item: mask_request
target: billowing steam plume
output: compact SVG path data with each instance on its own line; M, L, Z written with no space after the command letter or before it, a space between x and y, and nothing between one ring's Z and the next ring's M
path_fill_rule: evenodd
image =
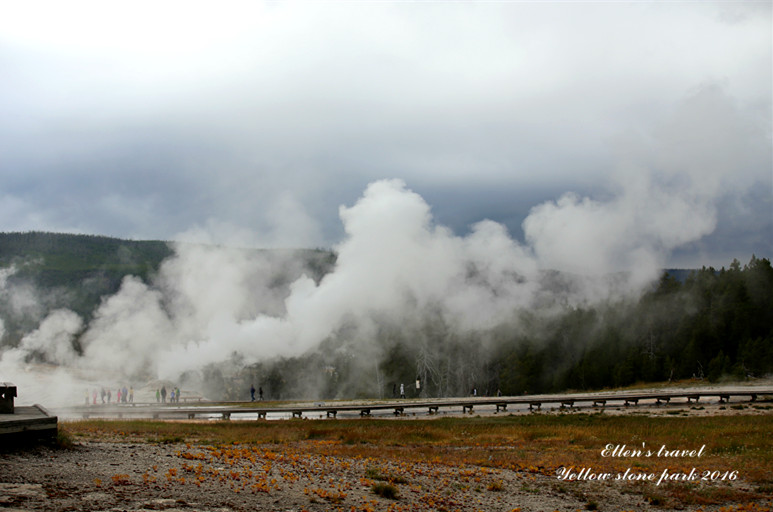
M459 236L435 222L428 204L398 179L372 182L353 206L339 208L346 237L336 248L337 266L319 281L305 275L285 287L275 287L276 255L257 260L244 251L199 244L178 244L151 284L127 276L117 294L105 299L85 329L79 316L63 309L52 312L15 348L0 355L0 376L27 386L42 382L52 400L61 399L54 392L79 378L102 379L174 378L212 363L238 359L241 364L306 353L343 328L355 330L349 350L378 354L371 342L380 324L403 325L430 311L443 317L449 328L459 332L480 332L512 321L517 310L579 304L639 291L657 276L671 250L711 233L716 223L715 201L723 188L730 187L728 169L747 163L756 139L746 139L735 111L708 89L693 97L680 114L647 144L621 141L636 158L622 162L603 200L569 194L535 207L523 223L525 243L512 239L503 225L486 219L474 225L468 235ZM559 270L576 279L560 298L545 283L543 270ZM44 381L38 373L33 381L23 372L28 354L43 353L51 369ZM726 122L695 131L685 119L696 115ZM5 278L10 270L0 271L0 290L10 294ZM72 341L78 334L79 351Z

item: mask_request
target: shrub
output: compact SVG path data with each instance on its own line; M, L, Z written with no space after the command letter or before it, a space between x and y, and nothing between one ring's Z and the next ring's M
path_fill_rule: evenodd
M57 433L55 442L57 447L65 449L69 449L73 447L74 443L71 436L67 430L60 426L58 426Z
M490 491L496 492L500 492L504 490L504 484L503 480L497 480L490 483L487 488Z
M391 484L381 482L376 484L372 487L372 491L377 495L387 499L392 499L394 500L398 498L398 488Z

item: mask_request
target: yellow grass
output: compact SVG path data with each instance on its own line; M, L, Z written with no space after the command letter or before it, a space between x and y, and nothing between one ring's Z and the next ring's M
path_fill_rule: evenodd
M773 416L745 415L710 417L678 417L658 418L576 414L562 416L544 415L399 421L374 419L265 421L253 422L190 422L85 420L67 423L65 428L74 438L106 437L130 441L169 442L189 442L214 445L239 443L260 444L303 443L312 451L353 456L388 453L398 458L509 467L533 466L554 469L558 467L591 463L600 469L618 470L627 468L633 462L645 469L654 468L683 466L711 469L744 469L745 473L756 481L770 484L773 465ZM705 448L701 457L601 457L606 445L624 445L629 449L658 450L665 445L668 450Z

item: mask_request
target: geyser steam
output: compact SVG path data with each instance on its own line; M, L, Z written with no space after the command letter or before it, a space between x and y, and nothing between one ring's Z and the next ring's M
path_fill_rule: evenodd
M48 363L64 368L97 380L177 378L185 372L230 359L236 353L246 363L306 353L345 325L356 328L360 345L349 348L366 351L379 322L406 323L430 311L442 314L451 328L460 332L490 329L512 318L514 312L544 302L539 262L535 254L547 247L562 248L548 223L584 207L582 202L564 200L537 208L525 224L533 247L526 247L509 237L505 227L489 220L476 224L469 235L461 237L434 223L428 204L399 180L374 181L352 207L341 207L340 214L347 237L337 248L337 266L318 283L305 275L291 284L287 296L278 296L269 286L274 269L271 261L256 266L243 251L204 245L178 244L175 255L163 263L155 281L149 285L134 277L126 277L116 295L105 299L79 339L83 354L74 353L72 341L81 329L81 318L69 311L55 310L15 348L2 354L3 373L11 378L23 367L26 354L44 352ZM646 269L653 272L657 267L659 250L641 255L646 248L634 247L629 262L639 268L643 259L651 263ZM597 244L598 254L587 257L604 261L610 246ZM571 300L586 301L585 292L581 289ZM618 253L628 247L614 247Z
M318 282L304 275L285 287L275 286L276 269L291 264L270 253L258 258L240 250L196 244L177 244L174 256L165 261L151 284L128 276L115 296L105 298L87 327L74 312L54 310L17 347L0 354L0 375L21 385L48 389L52 400L65 400L50 390L66 388L54 382L72 383L77 377L97 380L123 381L131 379L176 378L185 372L235 358L242 364L307 353L343 327L350 331L348 351L377 355L372 340L380 325L411 324L424 315L439 315L450 330L463 333L482 332L514 320L518 310L578 304L609 298L612 294L635 293L657 276L671 250L711 233L716 223L715 203L723 189L729 187L731 166L757 160L757 138L739 138L736 129L742 119L714 89L700 91L655 138L657 143L641 144L626 153L638 155L637 165L627 160L610 183L611 195L606 201L570 194L535 207L524 221L525 245L510 237L504 226L488 219L475 224L467 236L458 236L434 221L428 204L399 179L372 182L353 206L339 208L346 237L336 248L337 265ZM544 288L544 269L568 272L566 279L576 279L558 302L552 289ZM41 354L51 370L43 376L24 374L30 354ZM706 111L718 113L710 130L687 131L684 126L695 126L688 118L697 114L705 123ZM0 293L14 294L6 278L12 270L0 270ZM615 281L598 278L618 272ZM67 389L70 400L80 394ZM670 141L680 139L678 151ZM76 336L81 350L74 350Z

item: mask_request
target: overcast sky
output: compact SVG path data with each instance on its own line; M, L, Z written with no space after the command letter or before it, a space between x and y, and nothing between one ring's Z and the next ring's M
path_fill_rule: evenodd
M615 216L632 203L639 226L668 253L666 263L673 266L727 265L735 256L745 264L750 256L773 257L773 163L771 105L773 94L773 21L770 2L344 2L34 1L0 3L0 231L46 230L147 239L204 238L216 242L289 247L334 247L344 236L338 206L353 206L371 181L397 178L429 204L435 221L463 237L475 223L487 218L505 225L511 236L539 254L552 251L534 232L560 233L561 219L582 208ZM678 235L647 226L646 216L673 215L652 224L682 226ZM566 243L584 244L582 236L572 236Z

